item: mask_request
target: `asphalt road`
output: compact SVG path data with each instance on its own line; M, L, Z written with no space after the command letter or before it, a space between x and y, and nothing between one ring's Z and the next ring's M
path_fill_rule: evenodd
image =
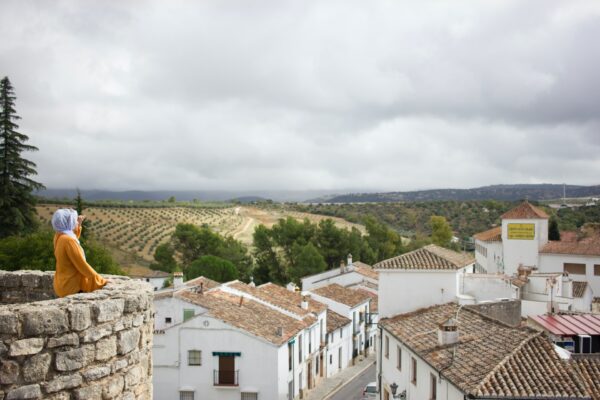
M372 382L376 380L376 369L375 364L373 364L357 377L351 381L346 383L341 390L338 391L330 400L363 400L362 393L364 388L367 383Z

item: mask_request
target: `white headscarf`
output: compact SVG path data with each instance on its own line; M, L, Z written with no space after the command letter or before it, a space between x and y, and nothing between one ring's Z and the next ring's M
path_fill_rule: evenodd
M79 243L79 241L77 237L73 231L77 226L77 221L78 215L76 211L72 209L59 209L53 214L52 221L52 225L54 230L59 233L63 233L73 238Z

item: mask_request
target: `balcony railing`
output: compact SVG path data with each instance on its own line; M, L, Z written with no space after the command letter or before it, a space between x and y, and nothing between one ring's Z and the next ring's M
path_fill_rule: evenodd
M214 376L213 374L214 382L214 386L239 386L239 370L232 371L222 370L214 370Z

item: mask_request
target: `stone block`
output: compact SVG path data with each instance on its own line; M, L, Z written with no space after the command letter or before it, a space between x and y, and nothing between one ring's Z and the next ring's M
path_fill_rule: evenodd
M122 316L124 308L124 299L115 299L113 300L108 300L100 301L94 304L94 312L96 319L99 323L112 321Z
M21 276L21 282L22 286L29 288L36 288L40 286L41 280L42 275L43 277L43 272L33 271L28 272L28 273Z
M48 396L44 396L44 400L70 400L71 397L69 392L61 392Z
M28 339L24 339L16 341L11 344L9 352L9 356L14 357L19 356L36 354L40 352L43 348L44 344L44 339L40 338L32 338Z
M0 357L7 353L8 352L8 348L7 347L2 340L1 342L0 340Z
M32 385L22 386L12 390L8 391L6 396L6 400L32 400L41 399L42 397L41 389L39 384L34 384Z
M95 349L93 345L87 345L80 348L58 353L56 355L56 369L59 371L73 371L84 367L94 360L95 356Z
M115 322L114 326L114 330L115 332L120 331L124 329L128 329L132 327L133 326L132 322L133 320L132 316L128 315L130 316L124 316Z
M90 328L83 333L82 340L84 343L95 342L104 337L108 336L112 334L112 327L109 325L102 325L102 326Z
M105 339L99 340L96 344L96 360L101 361L107 360L111 358L117 354L117 344L115 335Z
M0 384L4 385L8 384L12 384L17 382L19 374L19 365L17 362L9 360L0 360Z
M94 367L82 372L82 374L86 380L90 381L93 380L97 380L107 376L111 373L111 368L108 366L101 366L97 367Z
M118 359L120 360L116 360L113 364L113 373L124 368L128 366L128 362L127 359Z
M136 398L133 392L124 392L120 400L136 400Z
M90 306L86 304L72 304L69 308L71 328L76 331L81 331L91 326L91 313Z
M139 296L133 295L132 296L128 296L124 299L125 301L124 308L124 312L129 313L135 312L135 311L139 310L140 304L140 300Z
M18 273L0 272L0 287L15 288L17 288L21 286L21 274Z
M22 372L23 379L28 383L32 383L41 381L45 381L50 367L51 361L51 355L47 353L38 354L26 360L23 365Z
M58 337L48 338L47 348L52 348L64 346L79 346L79 336L75 333L71 333Z
M122 355L123 354L127 354L133 350L138 348L140 338L140 334L139 330L135 329L131 329L129 330L123 331L119 333L118 346L118 353Z
M60 391L66 389L70 389L75 388L79 386L84 382L80 374L76 373L77 374L59 376L54 379L46 384L45 389L46 393L52 393Z
M143 376L144 376L142 368L139 366L134 366L126 373L125 378L125 388L128 390L137 385L141 382Z
M102 386L98 384L94 384L96 385L92 385L82 388L78 389L74 392L76 400L102 400Z
M26 336L38 336L43 334L52 335L60 334L66 332L68 329L68 322L66 312L56 307L44 307L42 308L31 308L22 312L23 322L23 331Z
M102 396L104 400L111 400L117 398L118 395L122 393L124 386L124 378L121 376L116 376L106 381L103 385L103 389Z
M135 314L133 318L132 324L134 327L138 327L142 325L144 321L144 315L142 314Z
M4 334L15 335L18 333L18 326L19 328L18 318L15 314L9 311L0 311L0 334Z

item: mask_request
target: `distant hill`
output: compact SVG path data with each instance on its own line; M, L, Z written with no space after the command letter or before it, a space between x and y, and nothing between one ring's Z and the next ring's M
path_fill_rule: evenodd
M526 198L539 201L563 198L563 184L516 184L514 185L497 185L468 189L437 189L417 191L377 193L356 193L315 198L306 202L313 203L357 203L380 202L394 202L403 201L407 202L420 201L441 201L454 200L458 201L475 200L493 200L514 201ZM590 186L566 185L566 198L583 197L600 197L600 185Z

